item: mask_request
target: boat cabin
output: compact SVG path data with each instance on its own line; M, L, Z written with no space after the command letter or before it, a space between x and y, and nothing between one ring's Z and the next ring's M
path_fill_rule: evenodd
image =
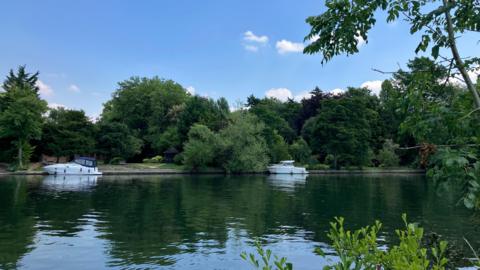
M279 164L283 166L294 166L294 162L296 161L292 160L286 160L284 161L280 161L280 162Z
M97 167L97 162L95 158L87 157L77 157L76 159L75 157L74 163L84 166L89 167L93 167L91 168Z

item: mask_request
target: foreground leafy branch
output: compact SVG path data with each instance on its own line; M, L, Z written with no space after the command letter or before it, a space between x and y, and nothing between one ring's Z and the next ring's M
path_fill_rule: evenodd
M408 223L406 214L402 214L402 219L404 223L404 228L395 231L400 243L391 247L387 250L379 246L377 241L379 233L382 227L382 222L376 221L374 225L364 227L354 231L347 230L344 226L344 218L340 217L336 217L334 221L330 223L331 227L327 235L330 240L335 255L339 258L338 262L326 265L323 270L377 270L381 269L402 270L406 269L417 270L444 270L450 267L447 256L449 247L446 241L440 241L429 246L426 246L423 241L424 237L424 229L413 223ZM293 265L287 262L285 257L280 258L272 254L271 250L264 250L258 242L256 242L256 251L260 258L259 260L255 254L243 252L241 256L244 260L250 262L256 269L269 270L274 269L278 270L293 269ZM469 243L466 240L476 258L473 262L473 266L480 267L480 262L476 253ZM322 257L326 257L326 252L318 247L315 252Z

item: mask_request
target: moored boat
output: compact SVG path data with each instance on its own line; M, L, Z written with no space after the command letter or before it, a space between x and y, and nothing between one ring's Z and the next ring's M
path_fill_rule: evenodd
M98 170L96 158L84 157L77 157L73 162L49 165L42 168L49 174L54 175L99 175L103 174Z
M268 169L271 174L308 174L308 171L303 167L298 167L294 166L294 161L292 160L286 160L284 161L280 161L280 163L269 166Z

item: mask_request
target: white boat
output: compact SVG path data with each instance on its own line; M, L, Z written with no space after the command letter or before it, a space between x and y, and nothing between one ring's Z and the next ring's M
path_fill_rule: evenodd
M308 171L303 167L295 167L294 165L294 161L292 160L286 160L284 161L280 161L280 163L269 166L268 169L271 174L308 174Z
M65 163L49 165L42 168L49 174L54 175L101 175L102 173L98 170L97 165L96 159L87 157L78 157L73 162L69 163Z

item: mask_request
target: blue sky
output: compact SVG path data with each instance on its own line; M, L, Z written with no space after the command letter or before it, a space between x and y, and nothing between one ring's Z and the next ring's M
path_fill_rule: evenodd
M261 97L268 93L278 96L300 96L317 86L326 91L361 85L367 82L372 88L387 77L371 70L375 68L391 71L404 66L407 60L413 58L418 36L409 36L408 25L401 22L390 24L385 23L381 13L377 25L370 34L368 44L361 45L359 54L347 57L341 56L322 66L320 55L303 55L300 51L304 38L309 29L305 21L306 16L319 14L325 9L321 0L266 0L262 1L238 0L199 0L129 1L112 0L92 1L31 0L27 1L7 1L2 4L3 13L0 17L0 31L2 38L0 45L0 78L4 78L10 69L25 64L30 71L39 70L43 97L52 105L60 104L69 108L82 109L89 115L95 117L101 113L103 103L109 99L118 82L133 76L158 76L176 81L198 94L216 98L224 96L233 104L244 100L251 94ZM468 36L461 40L460 47L464 55L471 55L478 50L477 38Z

